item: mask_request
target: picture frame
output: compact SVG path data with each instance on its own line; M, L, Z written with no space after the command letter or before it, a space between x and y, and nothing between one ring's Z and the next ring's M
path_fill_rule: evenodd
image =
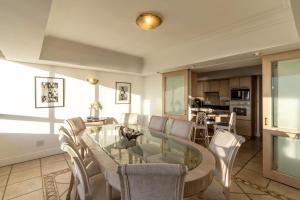
M45 77L35 76L35 108L45 108L64 107L65 105L65 79L63 78L49 77Z
M131 104L131 83L125 82L116 82L116 86L115 91L116 89L115 98L115 103L118 104Z

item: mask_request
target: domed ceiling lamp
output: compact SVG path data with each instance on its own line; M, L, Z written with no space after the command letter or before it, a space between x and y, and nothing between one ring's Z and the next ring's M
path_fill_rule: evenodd
M162 22L162 19L157 15L153 13L147 12L148 13L143 13L138 16L136 20L136 23L141 29L146 30L150 30L154 29L159 26Z
M95 85L97 84L99 80L95 78L87 78L87 80L90 84Z

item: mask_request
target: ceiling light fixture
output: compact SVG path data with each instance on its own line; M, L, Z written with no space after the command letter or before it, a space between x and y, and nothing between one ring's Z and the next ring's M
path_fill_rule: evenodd
M154 29L159 26L162 22L162 19L157 15L149 12L147 13L143 13L137 17L136 22L137 25L144 30L150 30Z
M97 84L99 80L95 78L87 78L87 80L90 84L95 85Z

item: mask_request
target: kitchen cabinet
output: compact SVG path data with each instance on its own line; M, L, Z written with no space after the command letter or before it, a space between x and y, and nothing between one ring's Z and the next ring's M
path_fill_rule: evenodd
M209 91L210 92L219 92L219 81L215 80L213 81L209 81L209 88L210 86Z
M208 81L203 81L203 92L210 92L210 82Z
M225 80L220 80L219 83L219 96L222 97L229 97L229 80L227 79L223 79Z
M196 96L199 97L204 97L204 81L198 81L197 84L197 91Z
M251 77L250 76L248 77L241 77L240 79L240 83L239 83L241 88L251 88Z
M239 88L240 86L240 78L231 78L230 77L229 82L230 89L233 88Z
M237 134L246 136L250 137L253 136L252 131L252 121L250 120L243 120L237 119L236 122L236 126Z

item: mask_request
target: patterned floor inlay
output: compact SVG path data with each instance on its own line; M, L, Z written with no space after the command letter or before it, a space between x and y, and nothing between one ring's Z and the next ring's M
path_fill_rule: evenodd
M65 197L68 189L70 177L70 169L65 169L52 173L43 176L43 182L45 189L45 196L46 200L65 200ZM61 182L60 176L64 176L65 176L63 182ZM66 175L69 174L69 176L67 177L64 175Z

